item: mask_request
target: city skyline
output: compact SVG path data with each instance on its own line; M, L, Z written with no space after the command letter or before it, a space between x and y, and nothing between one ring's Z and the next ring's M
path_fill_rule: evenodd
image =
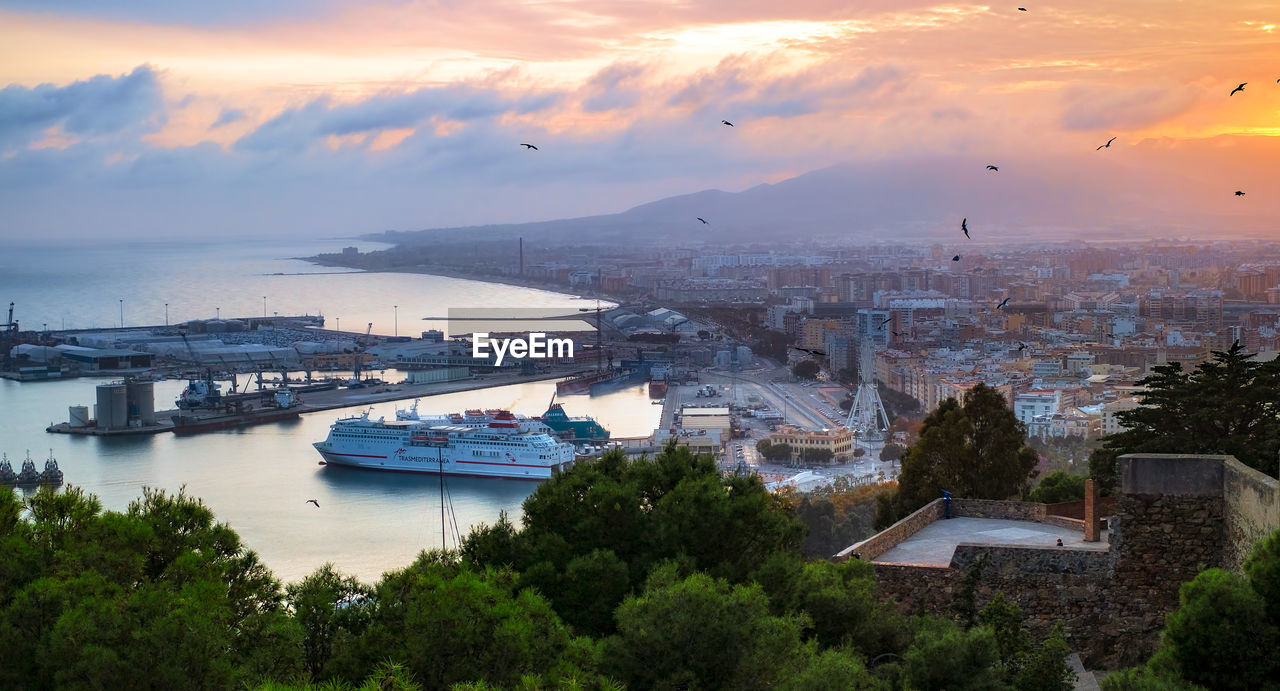
M1279 158L1280 67L1266 64L1280 14L1270 3L1165 5L1152 3L1004 6L882 2L850 8L819 2L680 5L592 2L466 4L462 3L230 3L191 9L157 3L65 4L55 13L21 0L0 7L0 206L9 218L4 233L64 237L103 232L130 237L197 234L327 236L457 225L522 222L616 212L666 196L714 188L736 191L834 165L895 166L901 161L969 160L996 183L1053 169L1064 179L1140 177L1150 204L1216 219L1209 236L1263 227L1278 209L1268 173ZM1116 204L1111 219L1140 224L1147 210ZM1034 215L1021 214L1018 223L1034 227ZM1109 151L1093 148L1117 136Z

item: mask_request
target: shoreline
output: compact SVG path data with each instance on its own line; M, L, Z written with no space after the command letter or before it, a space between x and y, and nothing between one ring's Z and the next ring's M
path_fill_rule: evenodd
M346 268L363 273L383 273L418 274L518 287L566 296L575 299L608 301L618 305L637 299L601 293L589 294L568 292L573 290L571 286L506 275L496 275L482 274L444 267L408 267L389 269L371 269L343 264L320 261L317 256L296 258L318 266Z

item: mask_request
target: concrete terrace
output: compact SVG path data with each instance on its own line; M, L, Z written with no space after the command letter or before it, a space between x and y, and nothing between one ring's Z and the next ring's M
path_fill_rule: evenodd
M1105 536L1101 542L1085 542L1083 532L1078 529L1040 522L989 518L953 517L932 522L893 547L873 559L874 563L947 567L950 563L957 547L961 543L978 545L1057 548L1056 540L1060 538L1063 543L1062 549L1079 549L1104 551L1110 548Z

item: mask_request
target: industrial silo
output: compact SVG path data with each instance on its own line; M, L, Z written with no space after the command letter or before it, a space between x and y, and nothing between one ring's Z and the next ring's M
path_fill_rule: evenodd
M130 380L127 384L127 401L129 416L137 419L144 425L151 425L156 424L154 401L154 381Z
M128 402L126 385L120 383L98 385L97 390L97 401L98 429L121 429L127 425L128 413Z
M69 406L69 425L72 427L87 427L89 422L89 411L87 406Z

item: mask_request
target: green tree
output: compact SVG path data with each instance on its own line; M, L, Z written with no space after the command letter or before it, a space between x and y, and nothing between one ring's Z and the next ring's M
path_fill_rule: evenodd
M761 576L776 611L807 618L805 632L823 648L843 647L868 658L901 651L910 643L912 634L908 620L875 596L874 570L870 563L857 560L841 563L821 561L804 564L794 561L771 564Z
M929 619L923 621L913 643L902 656L901 671L903 688L916 689L986 690L1007 688L1000 662L999 650L994 633L989 627L975 627L966 631L945 620Z
M1267 618L1266 603L1245 579L1220 569L1209 569L1181 587L1179 608L1169 614L1158 657L1165 655L1184 680L1213 688L1232 689L1249 689L1269 686L1276 681L1277 666L1273 654L1278 639L1276 628Z
M556 675L582 672L569 661L583 647L591 647L590 641L575 640L544 598L531 590L517 591L513 574L502 570L474 571L448 555L429 551L407 568L386 574L375 588L368 626L359 635L334 642L332 668L348 681L357 682L374 672L379 662L389 659L403 664L420 682L433 689L461 682L482 680L509 687L526 674Z
M461 548L464 561L477 567L509 565L519 573L520 583L546 594L557 611L580 633L611 634L614 620L604 621L628 593L637 591L653 566L670 559L735 583L742 582L775 551L799 555L805 527L787 511L782 499L767 492L758 476L723 476L712 457L692 454L688 449L669 444L656 457L630 461L619 451L609 451L596 460L582 463L539 486L524 503L523 529L517 530L507 522L475 529Z
M982 625L989 627L994 634L1002 666L1006 671L1006 677L1014 689L1029 691L1069 691L1074 687L1075 675L1065 660L1070 653L1061 621L1057 624L1048 638L1038 646L1034 644L1024 627L1024 619L1019 606L999 592L978 615Z
M834 455L830 449L822 448L804 448L801 452L801 457L805 462L814 463L825 463L829 462L833 459Z
M786 443L774 443L767 439L761 439L756 446L758 451L762 456L768 460L780 461L783 460L791 460L794 452L792 446Z
M1208 569L1181 587L1179 608L1168 615L1159 649L1147 664L1106 677L1104 688L1122 690L1213 688L1231 689L1272 688L1280 684L1280 667L1271 652L1280 640L1280 531L1276 531L1255 545L1244 566L1244 577L1219 569Z
M1093 449L1088 458L1088 475L1095 480L1095 484L1100 494L1107 496L1113 495L1118 488L1117 460L1119 455L1116 450L1103 447Z
M879 458L883 461L890 462L900 460L906 449L902 445L894 443L887 443L882 447Z
M1047 474L1031 492L1028 497L1030 501L1050 504L1082 500L1085 495L1085 482L1086 478L1060 470Z
M963 405L954 399L947 399L925 419L920 440L908 449L903 459L893 513L899 519L939 496L944 489L959 497L987 499L1006 499L1022 495L1027 489L1037 458L1035 453L1027 444L1024 424L1018 421L999 392L981 383L965 394Z
M792 368L792 374L798 378L807 380L811 380L815 379L821 370L819 363L810 359L803 359L796 363Z
M784 365L787 361L789 348L792 340L783 332L766 329L755 335L750 347L756 355L768 357Z
M1127 429L1106 439L1103 447L1119 455L1130 453L1230 454L1249 466L1277 477L1277 460L1280 456L1280 359L1258 363L1238 342L1226 351L1213 351L1211 359L1188 372L1178 363L1155 366L1150 375L1139 382L1146 388L1140 395L1141 406L1115 414ZM1115 481L1113 468L1107 484L1112 487Z
M887 413L888 419L894 420L900 417L917 419L922 411L920 402L912 396L898 391L877 380L877 389Z
M302 672L302 631L285 610L279 583L227 525L217 523L207 506L182 492L172 495L149 489L123 513L103 512L97 499L72 486L61 492L43 489L27 500L28 520L14 518L15 498L10 491L0 490L0 600L0 687L77 687L120 688L142 685L167 688L227 688L266 677L287 678Z
M615 672L629 688L717 688L756 689L771 688L781 681L781 672L795 662L792 658L809 653L801 639L802 618L773 616L769 612L768 599L758 585L738 586L698 573L681 579L674 563L656 569L643 593L625 600L616 612L617 633L604 641L603 666Z
M350 645L350 638L361 635L369 624L374 604L372 588L362 585L355 578L338 573L331 564L326 564L299 582L286 586L286 602L295 619L302 628L304 663L307 674L314 680L332 676L324 673L325 666L331 658L334 639L339 638L339 646Z

